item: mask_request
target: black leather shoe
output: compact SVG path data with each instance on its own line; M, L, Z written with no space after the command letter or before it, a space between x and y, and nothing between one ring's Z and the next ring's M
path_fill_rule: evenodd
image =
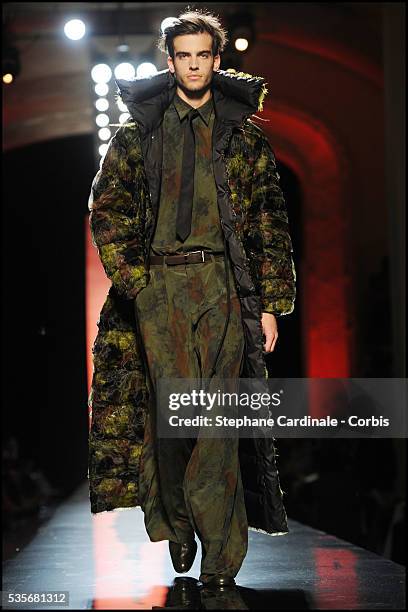
M195 540L192 540L187 542L179 544L169 540L169 548L170 554L175 571L179 573L184 573L190 570L193 564L196 555L197 549L197 544Z
M201 604L200 593L196 583L198 583L197 579L189 577L174 578L174 582L169 594L169 604L171 607L180 608L201 609Z
M201 581L204 587L209 588L224 588L237 586L235 580L233 577L220 575L216 575L205 581Z
M174 579L172 587L169 589L164 606L152 606L152 609L192 609L197 610L202 609L200 592L197 579L189 577L178 577Z

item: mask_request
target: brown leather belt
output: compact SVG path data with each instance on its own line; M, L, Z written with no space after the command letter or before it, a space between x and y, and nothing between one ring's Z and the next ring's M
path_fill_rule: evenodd
M211 255L216 256L214 257L224 256L224 251L211 251L211 252L199 250L199 251L188 252L186 253L174 255L150 255L149 261L151 265L160 265L164 263L168 265L177 265L195 263L200 263L211 260Z

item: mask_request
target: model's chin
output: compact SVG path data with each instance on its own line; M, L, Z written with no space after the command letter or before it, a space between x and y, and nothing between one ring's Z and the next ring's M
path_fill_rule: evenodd
M204 88L207 84L208 83L203 83L202 79L193 80L195 79L186 79L188 80L184 82L184 85L188 88L194 89L199 89Z
M184 91L186 95L190 94L196 97L199 97L205 93L211 86L211 82L203 83L202 78L197 81L193 81L189 80L187 83L183 80L184 81L179 82L179 87Z

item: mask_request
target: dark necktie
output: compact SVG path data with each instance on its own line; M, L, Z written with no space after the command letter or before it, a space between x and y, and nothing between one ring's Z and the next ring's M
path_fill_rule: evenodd
M177 234L181 241L184 242L191 232L192 206L193 202L194 186L195 152L195 136L192 123L193 119L199 115L198 109L192 109L188 114L185 124L184 135L184 142L182 168L181 186L177 212L176 228Z

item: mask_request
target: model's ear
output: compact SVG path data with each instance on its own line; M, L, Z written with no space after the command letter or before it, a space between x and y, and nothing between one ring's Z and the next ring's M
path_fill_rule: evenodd
M218 71L219 67L220 67L221 59L219 54L218 53L215 57L214 55L214 60L213 69L214 71Z
M167 61L168 67L171 73L174 74L175 69L174 68L173 60L172 60L171 56L168 56Z

